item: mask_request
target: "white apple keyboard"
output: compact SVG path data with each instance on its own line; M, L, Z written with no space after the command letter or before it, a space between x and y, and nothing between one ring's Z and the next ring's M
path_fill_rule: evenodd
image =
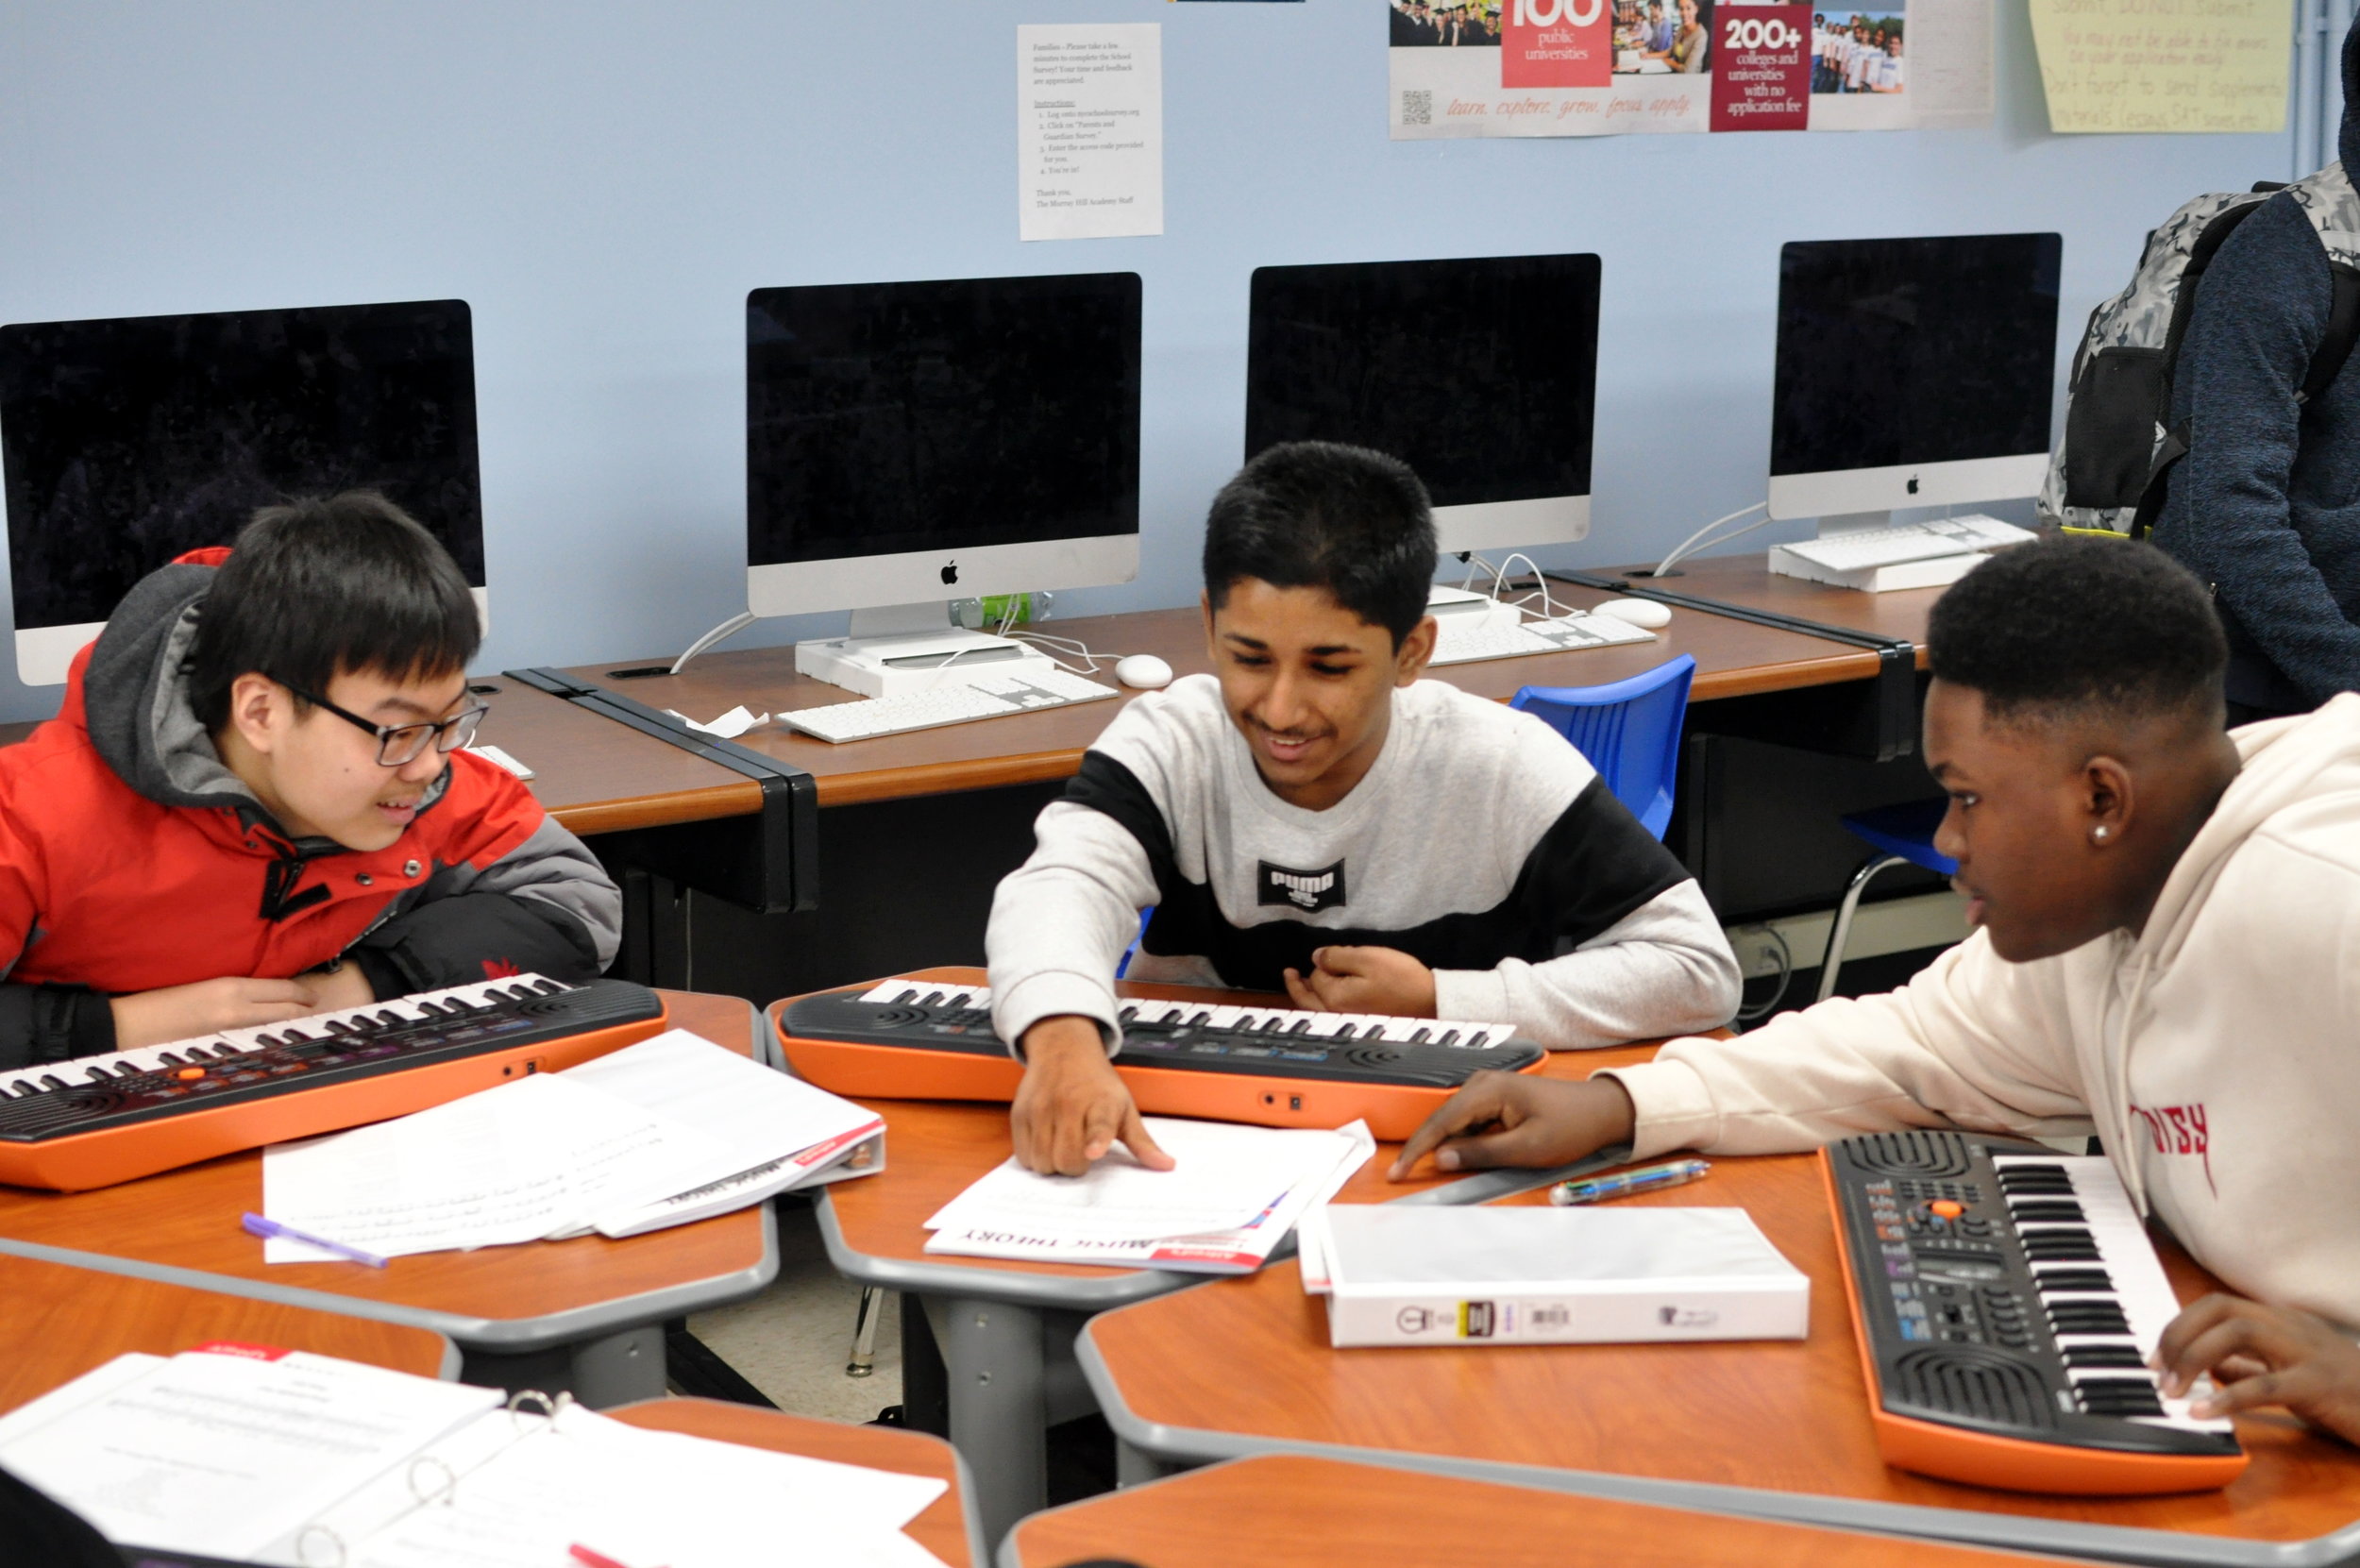
M1655 640L1653 632L1612 615L1576 613L1556 617L1509 624L1494 618L1473 624L1455 624L1439 616L1440 630L1431 665L1441 665L1571 650L1610 645L1645 643Z
M1855 571L2005 548L2032 541L2036 534L1980 514L1835 534L1780 547L1792 555L1832 571Z
M969 675L929 690L774 714L776 721L831 743L842 743L1117 697L1118 690L1054 667L1012 675Z

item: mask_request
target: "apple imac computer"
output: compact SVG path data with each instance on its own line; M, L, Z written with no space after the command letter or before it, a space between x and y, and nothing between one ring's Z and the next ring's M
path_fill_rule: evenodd
M1323 439L1367 447L1398 457L1416 470L1432 497L1439 547L1445 555L1576 542L1588 536L1601 262L1593 253L1522 257L1261 267L1251 278L1245 455L1291 440Z
M2062 239L2057 233L1789 243L1781 249L1768 504L1771 518L1820 518L1822 536L1884 526L1891 509L1986 502L2036 496L2048 467L2056 357Z
M135 582L187 550L229 544L256 508L295 496L374 487L411 514L447 548L483 605L485 577L469 307L462 300L444 300L0 326L0 462L5 482L17 667L25 684L57 683Z
M1012 663L1042 659L1030 646L953 626L950 602L987 595L1125 582L1138 575L1141 306L1139 276L1115 273L756 289L748 296L747 399L749 615L711 635L699 649L750 617L850 609L850 636L798 644L798 670L875 698L909 685L1010 673Z

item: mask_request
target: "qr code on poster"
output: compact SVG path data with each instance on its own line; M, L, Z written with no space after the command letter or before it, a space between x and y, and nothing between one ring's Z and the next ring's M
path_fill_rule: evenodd
M1432 93L1430 90L1407 90L1402 93L1402 123L1406 126L1430 126L1432 122Z

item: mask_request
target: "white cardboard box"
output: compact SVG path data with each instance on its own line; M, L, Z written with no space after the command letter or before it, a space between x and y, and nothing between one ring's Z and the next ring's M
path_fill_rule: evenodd
M1808 1326L1809 1279L1777 1252L1745 1210L1733 1208L1446 1207L1331 1204L1313 1245L1325 1265L1332 1344L1339 1346L1433 1344L1634 1342L1805 1338Z

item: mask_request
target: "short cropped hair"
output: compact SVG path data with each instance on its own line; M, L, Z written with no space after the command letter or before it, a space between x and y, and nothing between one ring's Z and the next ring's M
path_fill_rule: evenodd
M327 498L306 497L256 511L201 601L188 672L190 701L199 723L217 731L228 720L231 684L243 674L258 672L287 686L321 696L338 674L366 672L398 683L463 671L479 648L481 623L468 583L443 546L396 504L374 491L347 491Z
M2227 657L2226 638L2209 596L2200 581L2151 545L2114 539L2061 535L2004 549L1952 585L1933 606L1929 630L1929 666L1934 678L1980 692L1991 718L2014 723L2108 713L2142 718L2220 707Z
M1424 616L1437 561L1436 537L1427 492L1406 463L1374 450L1326 442L1306 441L1274 445L1251 460L1216 496L1209 510L1203 556L1205 592L1216 610L1223 605L1233 584L1253 578L1281 588L1318 587L1366 623L1385 628L1396 648Z

